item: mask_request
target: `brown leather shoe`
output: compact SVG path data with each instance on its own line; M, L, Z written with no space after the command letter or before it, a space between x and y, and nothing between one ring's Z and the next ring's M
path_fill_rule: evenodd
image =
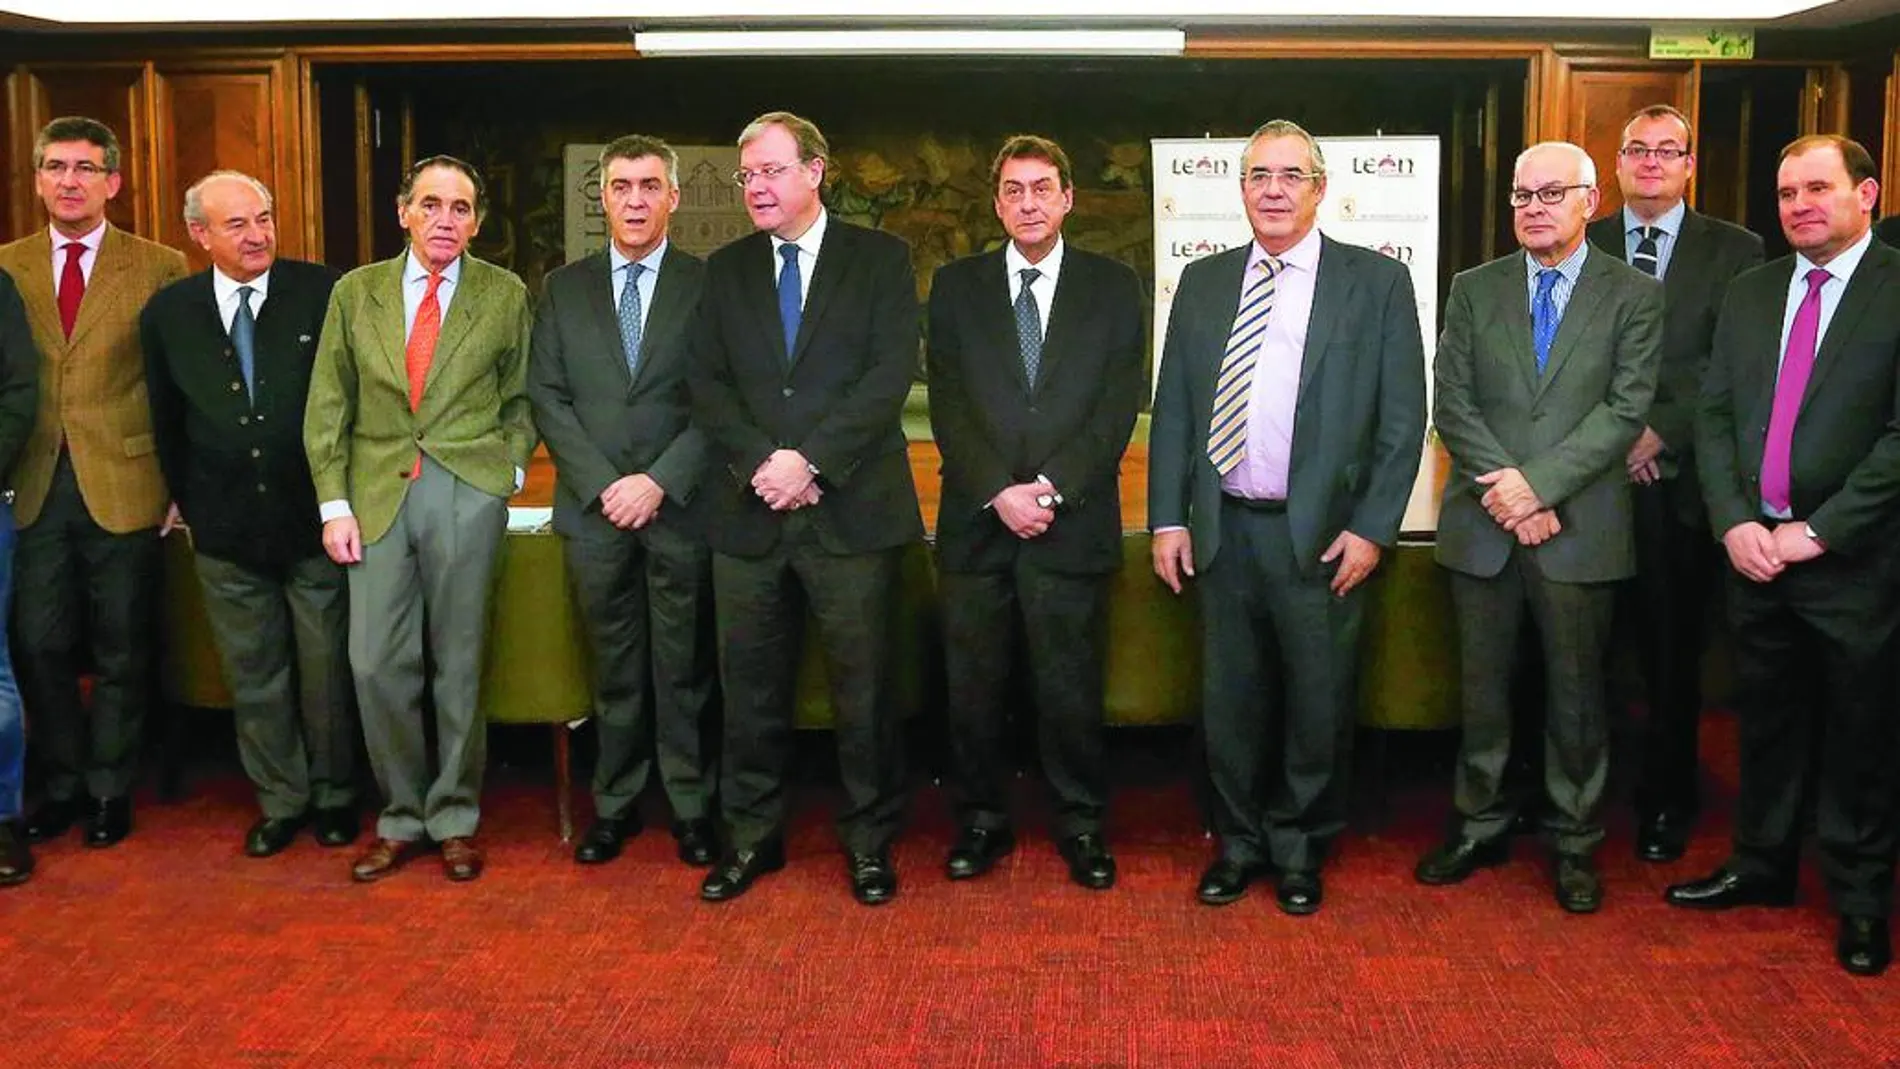
M404 864L421 852L421 844L411 841L401 841L378 838L352 865L352 878L358 882L374 882L392 874Z
M440 845L443 867L449 880L459 882L472 881L482 874L484 861L483 854L472 838L458 837L444 840Z

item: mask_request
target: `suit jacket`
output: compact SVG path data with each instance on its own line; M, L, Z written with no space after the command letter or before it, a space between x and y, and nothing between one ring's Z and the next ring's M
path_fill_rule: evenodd
M154 431L161 468L198 551L212 557L264 568L280 567L322 553L316 497L302 439L303 417L320 330L338 272L321 264L279 259L271 266L267 298L257 311L254 348L254 397L245 390L239 363L216 300L212 272L207 270L165 287L145 306L141 326Z
M1034 389L1026 381L1003 248L954 261L935 272L928 306L928 364L931 423L942 458L943 484L936 542L941 566L948 571L1007 571L1020 556L1052 571L1095 573L1116 570L1122 558L1118 469L1142 398L1144 339L1141 284L1130 267L1067 244L1051 305ZM1007 485L1034 481L1040 473L1064 496L1057 519L1043 535L1026 542L1013 534L986 504Z
M1894 215L1882 219L1875 223L1873 229L1876 237L1893 247L1900 248L1900 215Z
M1531 550L1544 576L1563 583L1600 582L1628 578L1635 570L1632 507L1624 458L1646 422L1662 354L1663 286L1619 259L1596 251L1586 256L1541 377L1536 370L1524 253L1516 251L1453 278L1436 358L1435 426L1454 463L1442 499L1435 556L1448 568L1481 577L1496 576L1519 543L1483 509L1477 476L1497 469L1517 467L1546 506L1555 506L1563 531Z
M153 292L188 273L183 254L107 225L70 338L62 331L54 287L51 238L45 227L0 248L0 265L18 284L41 360L37 419L13 471L16 523L25 528L37 521L49 488L64 436L80 492L92 519L108 532L128 533L161 524L170 499L156 454L138 323L139 313Z
M692 343L693 416L709 440L709 472L701 489L708 540L715 551L741 557L763 557L779 543L785 523L795 514L811 524L819 544L832 553L863 553L900 546L921 537L922 525L900 416L918 360L917 305L909 248L900 238L847 223L830 215L790 356L786 354L774 282L779 268L768 233L758 232L730 243L710 256ZM772 511L754 492L749 481L760 464L779 448L796 449L820 470L821 503L796 513Z
M10 487L10 476L35 423L38 401L41 356L34 340L23 301L11 276L0 271L0 490Z
M690 422L687 343L704 278L704 262L669 244L661 263L642 335L636 374L628 374L612 286L610 254L604 249L547 275L535 322L528 385L537 425L558 467L553 524L564 535L610 536L619 532L600 512L599 494L624 475L645 472L665 490L668 500L653 522L693 530L691 510L705 462L705 438Z
M407 250L400 256L351 271L335 285L323 323L304 421L304 439L318 502L348 499L365 542L375 542L388 531L405 496L418 448L475 489L506 499L516 491L516 470L525 467L537 441L525 385L533 321L525 286L512 272L464 254L459 282L444 319L417 412L410 409L405 355L407 330L402 289Z
M1667 446L1658 463L1664 478L1683 478L1691 488L1697 484L1694 466L1694 424L1703 373L1707 365L1716 319L1727 285L1736 275L1764 261L1763 239L1748 230L1687 209L1663 281L1665 307L1662 353L1655 395L1646 421ZM1594 247L1620 260L1628 255L1622 214L1621 210L1589 224L1586 235ZM1679 496L1680 519L1700 529L1706 523L1698 492Z
M1790 458L1791 512L1814 527L1831 552L1850 556L1890 550L1900 497L1900 315L1900 251L1873 241L1859 263L1824 334L1794 428ZM1742 522L1762 519L1760 471L1780 360L1780 336L1795 259L1790 255L1741 275L1730 288L1721 310L1697 428L1703 493L1717 535Z
M1313 302L1302 358L1288 476L1287 514L1297 561L1307 571L1320 568L1319 557L1343 529L1385 547L1395 543L1421 460L1425 426L1424 357L1416 301L1409 274L1398 262L1372 251L1323 237ZM1149 460L1149 523L1152 528L1189 527L1197 569L1211 565L1220 550L1220 477L1206 453L1217 377L1237 311L1249 245L1189 263L1178 285L1167 332L1151 421Z

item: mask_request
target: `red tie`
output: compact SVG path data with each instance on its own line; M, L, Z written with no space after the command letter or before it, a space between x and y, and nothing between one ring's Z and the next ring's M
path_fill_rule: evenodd
M69 242L62 245L66 258L61 274L57 299L58 309L64 334L69 340L73 330L85 289L85 279L79 262L86 248L81 242Z
M405 351L405 359L409 388L409 399L412 412L418 412L441 326L441 311L437 292L443 277L440 272L430 272L426 293L417 310ZM414 479L420 477L422 453L418 452L410 477Z

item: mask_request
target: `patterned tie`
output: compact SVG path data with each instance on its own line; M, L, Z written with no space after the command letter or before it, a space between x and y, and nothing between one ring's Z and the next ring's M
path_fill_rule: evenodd
M1660 276L1658 238L1663 232L1660 227L1650 226L1635 228L1639 236L1639 240L1630 260L1631 266L1653 277Z
M1761 468L1762 501L1776 513L1789 513L1791 500L1791 445L1796 421L1816 357L1820 324L1822 288L1831 276L1825 268L1814 268L1805 275L1808 291L1796 312L1777 379Z
M1042 329L1039 306L1031 287L1042 276L1038 268L1024 268L1019 273L1023 283L1014 306L1014 311L1026 380L1032 390L1036 386L1040 365L1040 355L1043 343Z
M625 359L631 377L637 372L642 335L642 302L639 292L638 282L641 274L645 269L641 263L628 264L618 307L618 318Z
M57 304L64 335L70 339L85 290L85 280L80 261L86 247L81 242L69 242L61 245L66 257L61 273L57 298Z
M417 310L405 351L405 362L409 388L409 396L412 413L419 410L434 351L441 330L441 311L437 291L444 277L439 271L429 273L427 290ZM412 480L420 477L422 457L419 451L410 475Z
M1553 292L1561 273L1553 267L1539 270L1537 277L1537 291L1532 304L1533 334L1537 371L1540 376L1545 372L1552 343L1559 327L1560 317L1555 304Z
M1250 394L1253 374L1273 306L1280 263L1276 258L1268 257L1258 263L1258 277L1251 280L1241 300L1219 371L1206 452L1220 475L1225 476L1240 464L1245 455Z
M249 302L256 290L248 285L237 288L239 302L232 324L230 333L249 400L255 403L255 319Z
M794 353L802 312L801 275L798 260L798 246L789 242L781 245L779 251L784 263L778 277L778 303L784 335L786 356L789 363Z

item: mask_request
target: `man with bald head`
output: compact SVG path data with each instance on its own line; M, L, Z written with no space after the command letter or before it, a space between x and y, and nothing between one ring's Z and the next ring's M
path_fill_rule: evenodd
M1448 841L1420 861L1415 876L1426 884L1454 884L1507 857L1513 801L1501 783L1511 747L1511 674L1521 624L1528 613L1541 637L1546 681L1545 824L1557 847L1554 887L1559 904L1570 912L1593 912L1603 896L1593 854L1604 836L1598 810L1609 766L1603 664L1616 584L1634 574L1636 561L1626 456L1644 427L1661 358L1662 290L1654 278L1585 244L1585 225L1599 205L1595 168L1583 149L1561 141L1534 145L1518 157L1510 197L1520 250L1456 276L1450 289L1436 361L1435 424L1454 464L1443 493L1436 557L1450 572L1461 662L1462 742L1455 787L1456 827Z
M244 852L256 858L279 853L313 819L318 842L337 847L355 840L358 826L354 802L355 721L351 712L344 571L321 549L315 492L301 439L302 417L324 313L338 273L323 265L277 258L272 196L257 179L234 171L217 171L196 182L185 194L184 216L190 236L210 256L211 268L167 286L145 306L141 324L158 456L181 519L188 526L212 631L233 697L240 758L255 787L262 815L245 837Z

